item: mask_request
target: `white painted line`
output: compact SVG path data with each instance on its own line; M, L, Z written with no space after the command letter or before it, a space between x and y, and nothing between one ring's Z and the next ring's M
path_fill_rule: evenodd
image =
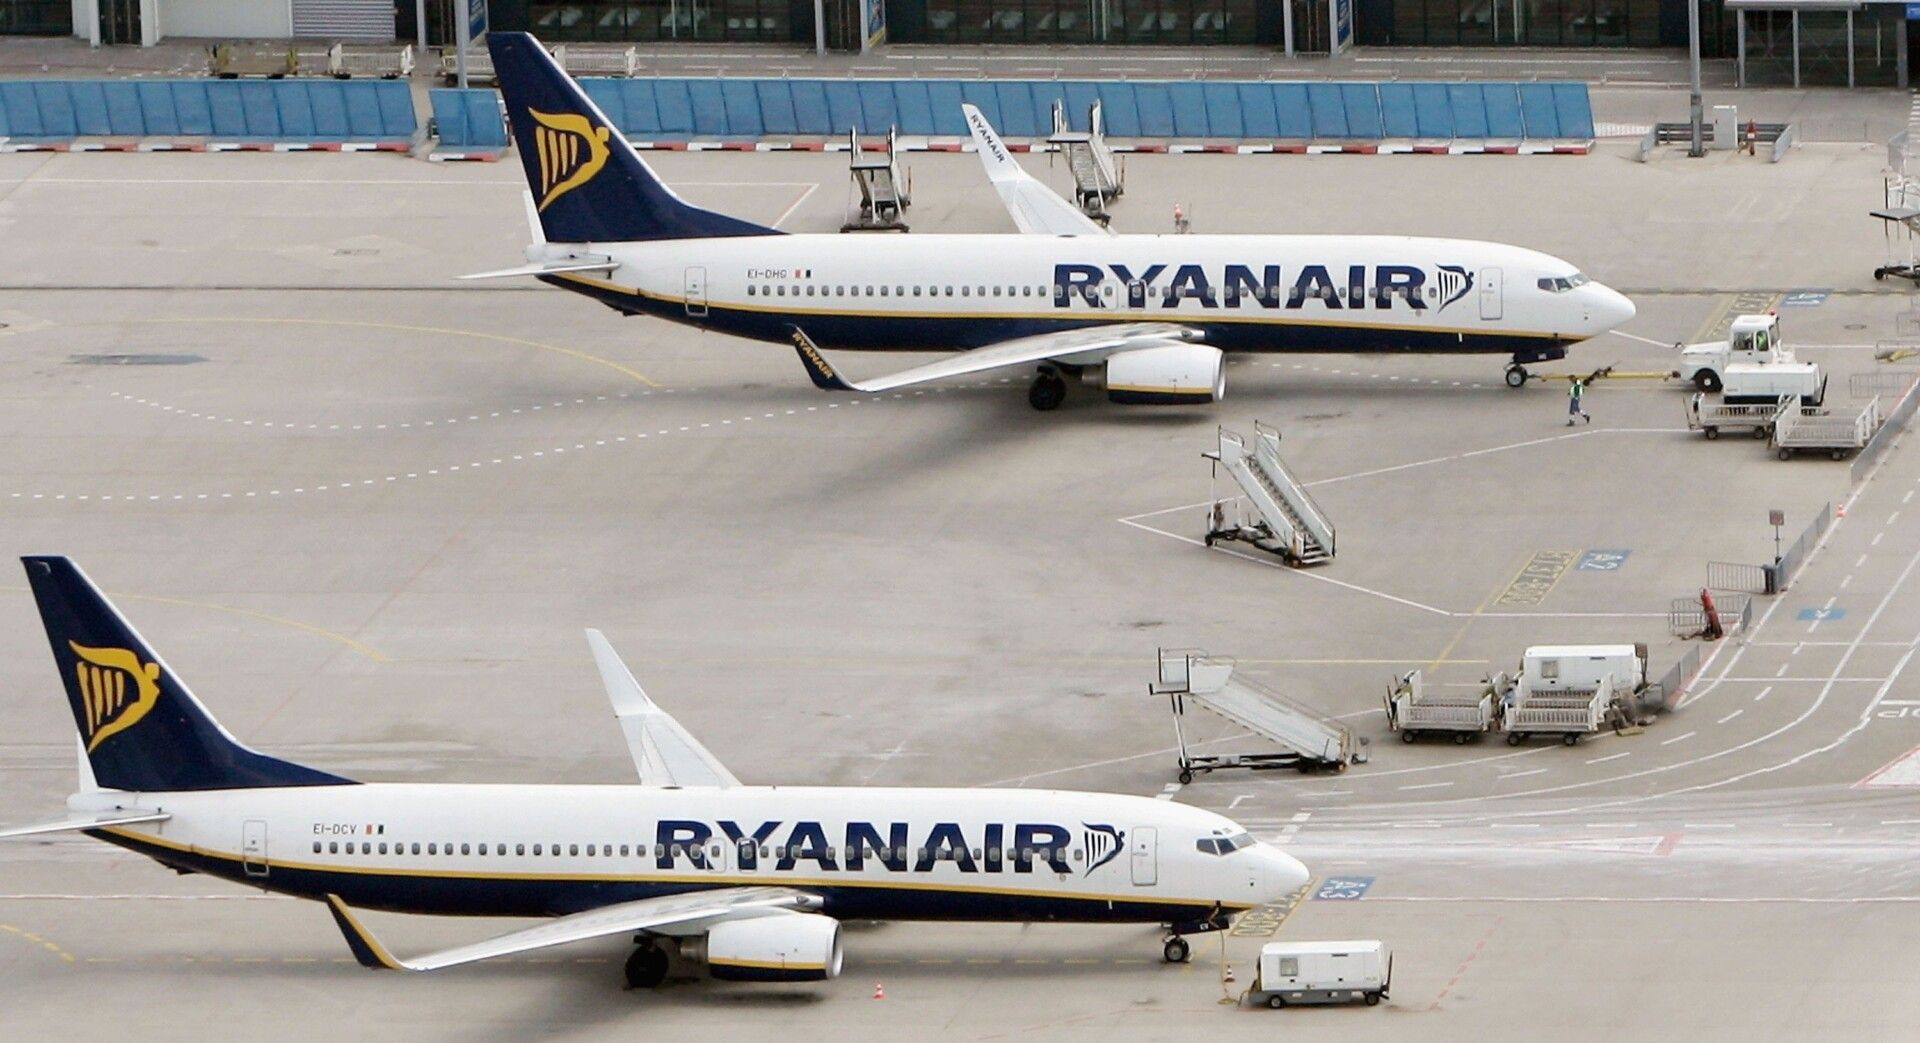
M1685 740L1694 736L1698 733L1690 731L1681 735L1661 741L1660 745L1671 745Z
M1454 785L1452 781L1405 785L1397 787L1400 790L1405 791L1422 790L1447 787Z
M1681 828L1688 829L1733 829L1738 828L1737 824L1733 823L1683 823Z
M1181 788L1181 784L1177 782L1167 784L1161 792L1154 799L1171 801Z
M1538 829L1543 827L1538 823L1508 823L1497 822L1489 824L1491 828L1532 829Z
M1754 696L1754 701L1764 701L1774 688L1771 684L1762 689L1759 693Z
M1720 719L1715 723L1724 724L1729 722L1741 715L1745 709L1736 709Z
M1876 533L1870 542L1870 546L1878 546L1885 533L1883 532Z
M1880 820L1879 825L1920 825L1920 819L1896 819L1894 820Z
M1549 769L1543 768L1539 768L1530 770L1501 775L1497 781L1502 781L1530 776L1544 773Z
M1623 758L1631 755L1631 751L1627 751L1588 760L1586 764L1596 764Z
M1782 663L1775 676L1777 677L1784 676L1790 664Z
M1288 823L1280 832L1273 842L1278 845L1283 845L1289 842L1297 835L1312 813L1303 811L1292 816Z

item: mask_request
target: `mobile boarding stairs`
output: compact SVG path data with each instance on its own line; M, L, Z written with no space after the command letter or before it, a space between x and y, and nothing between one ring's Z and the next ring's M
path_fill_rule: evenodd
M1366 762L1365 740L1356 741L1350 729L1330 717L1252 681L1234 676L1234 660L1191 649L1160 649L1156 682L1150 685L1149 694L1168 697L1173 714L1179 757L1179 782L1190 783L1196 774L1236 767L1258 770L1293 768L1307 773L1317 770L1344 771L1349 764ZM1192 754L1183 721L1189 705L1198 706L1280 746L1279 752L1214 755Z
M1220 427L1218 450L1201 454L1214 463L1215 492L1205 543L1210 547L1220 540L1241 540L1278 555L1299 568L1329 562L1336 552L1335 529L1327 516L1281 460L1278 450L1280 438L1278 431L1257 422L1251 445L1239 435ZM1240 495L1221 497L1218 480L1223 470L1238 487Z
M903 176L898 157L897 128L889 128L884 155L862 152L858 129L849 130L850 173L859 197L857 214L851 213L840 231L910 231L902 216L910 204L910 176Z
M1053 130L1047 141L1065 156L1075 183L1075 201L1087 215L1104 224L1109 221L1108 203L1124 193L1124 178L1113 153L1104 138L1101 103L1096 100L1089 109L1089 131L1081 132L1069 129L1063 102L1055 100L1052 108Z

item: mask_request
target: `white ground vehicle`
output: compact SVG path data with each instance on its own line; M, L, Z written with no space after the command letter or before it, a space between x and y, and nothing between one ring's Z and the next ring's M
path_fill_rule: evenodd
M1496 676L1492 686L1501 693L1504 710L1501 719L1509 745L1517 745L1536 734L1558 734L1567 745L1577 744L1581 736L1598 731L1613 705L1624 702L1646 685L1646 652L1644 646L1643 645L1535 646L1526 649L1520 674L1507 686Z
M1803 404L1816 406L1822 403L1827 379L1817 364L1799 362L1780 336L1778 315L1770 313L1736 316L1725 341L1683 346L1678 373L1703 392L1722 392L1725 404L1754 403L1775 404L1783 397L1797 397Z
M1371 1007L1390 994L1392 955L1379 940L1352 940L1279 943L1270 943L1262 947L1255 980L1249 994L1249 1002L1279 1008L1292 1004L1325 1004L1362 1001Z

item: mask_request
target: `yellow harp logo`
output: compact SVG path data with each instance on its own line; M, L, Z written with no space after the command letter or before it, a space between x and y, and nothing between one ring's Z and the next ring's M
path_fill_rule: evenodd
M541 200L537 208L543 212L554 200L591 180L604 166L609 156L607 144L609 128L594 126L587 116L576 114L551 114L528 110L536 123L534 144L539 165Z
M134 652L119 648L91 648L69 641L69 646L78 658L75 670L84 710L88 752L92 751L106 738L135 724L150 711L158 699L160 668L157 663L142 663Z

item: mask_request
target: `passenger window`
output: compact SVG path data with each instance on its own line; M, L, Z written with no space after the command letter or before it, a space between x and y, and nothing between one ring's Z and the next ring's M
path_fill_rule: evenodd
M586 853L589 857L596 856L596 845L588 844Z
M380 842L378 846L378 853L385 856L388 852L388 846L387 842Z
M621 844L619 850L620 857L624 858L629 856L630 849L629 845Z
M768 296L772 295L770 286L762 284L760 290L760 295L764 296Z
M1072 853L1072 861L1076 863L1083 861L1083 853L1082 849L1074 849Z
M523 843L515 845L515 854L519 856L524 856L526 853L526 845Z
M767 845L761 845L759 849L759 858L767 858L772 857L771 847Z
M906 290L904 286L896 286L895 288L897 296L906 296Z
M684 850L681 844L675 844L670 846L670 854L676 858L680 857L683 853Z
M884 286L879 287L879 295L884 297L889 295L889 288L883 285Z
M995 286L992 291L992 296L997 297L1001 296L1001 287Z
M787 287L783 284L776 287L776 296L785 296Z
M1032 296L1033 291L1031 286L1021 286L1022 296Z
M477 853L483 856L489 854L489 846L485 842L477 845L478 848Z
M580 853L578 844L569 845L569 856L573 857L577 857Z
M945 292L945 296L952 297L954 294L954 286L949 285L944 288Z
M815 296L815 287L810 284L806 286L806 296Z
M747 287L747 294L750 296L756 296L756 286L750 283Z
M411 844L411 854L416 856L421 854L421 845L416 842Z
M337 842L329 842L327 846L329 854L337 854L339 849Z
M1001 849L997 847L988 847L985 853L987 862L997 862L1001 860Z
M960 287L960 296L965 297L970 296L970 287L964 285Z
M460 854L464 856L468 855L471 853L469 844L465 843L460 845Z
M550 846L550 855L554 857L559 857L561 854L561 845L555 844Z
M922 288L918 285L913 286L913 296L918 297L922 295Z
M313 844L313 853L317 854L322 853L322 842L316 840Z

